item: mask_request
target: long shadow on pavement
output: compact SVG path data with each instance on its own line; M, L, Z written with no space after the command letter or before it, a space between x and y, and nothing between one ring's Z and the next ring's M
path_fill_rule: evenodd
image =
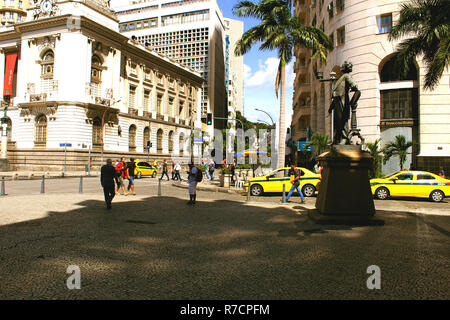
M264 204L247 205L242 202L222 200L200 202L194 207L185 205L185 200L173 197L150 197L145 199L114 203L111 211L105 210L103 201L89 200L78 203L80 208L65 212L52 212L45 218L0 227L0 257L1 275L0 298L5 299L312 299L449 298L448 282L449 248L448 236L406 214L379 213L386 222L384 227L315 226L304 214L296 214L289 208ZM383 273L383 290L367 290L367 266L379 265ZM66 286L67 275L66 270L69 265L78 265L81 271L81 290L68 290Z

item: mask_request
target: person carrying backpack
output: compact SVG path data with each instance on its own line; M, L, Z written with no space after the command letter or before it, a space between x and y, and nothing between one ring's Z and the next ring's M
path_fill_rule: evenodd
M196 202L196 187L198 182L201 182L202 178L202 171L197 168L193 163L189 163L188 181L189 189L189 193L190 199L187 205L194 205Z

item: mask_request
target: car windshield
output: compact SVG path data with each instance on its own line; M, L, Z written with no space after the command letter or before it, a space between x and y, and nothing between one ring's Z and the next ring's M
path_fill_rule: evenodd
M393 176L398 174L399 173L401 172L399 171L396 172L391 174L384 177L384 179L387 179L393 177Z

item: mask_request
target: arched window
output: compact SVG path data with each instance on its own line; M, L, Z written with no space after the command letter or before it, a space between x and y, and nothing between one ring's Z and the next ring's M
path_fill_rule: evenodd
M157 150L160 154L163 150L163 130L161 129L160 128L157 132Z
M392 82L399 81L418 80L418 74L417 69L414 63L409 66L408 74L404 75L396 69L394 63L395 59L391 57L391 58L384 63L381 69L380 74L380 78L381 82Z
M390 82L388 90L381 87L380 95L381 97L381 119L384 120L409 119L416 119L418 116L418 85L416 81L418 78L417 68L413 62L409 67L409 71L405 76L395 70L394 62L394 58L391 58L385 62L380 69L380 79L382 86L384 82ZM397 82L399 89L396 88L395 82Z
M92 141L93 145L101 145L103 142L101 120L97 117L93 120L92 137Z
M149 127L145 127L143 133L143 146L144 150L147 150L147 142L150 141L150 129Z
M129 151L134 152L136 151L136 127L135 125L131 125L129 128Z
M91 60L91 83L100 83L101 81L102 64L101 60L97 55L93 55L92 59Z
M179 152L180 156L183 156L184 150L184 135L182 132L179 137Z
M36 118L36 122L35 124L36 128L35 137L35 145L40 146L44 146L46 145L47 135L47 119L45 115L41 114Z
M52 50L48 50L42 55L41 68L41 78L46 79L53 79L54 65L54 54Z
M174 146L174 133L175 132L171 131L169 133L168 139L169 137L169 152L173 152Z

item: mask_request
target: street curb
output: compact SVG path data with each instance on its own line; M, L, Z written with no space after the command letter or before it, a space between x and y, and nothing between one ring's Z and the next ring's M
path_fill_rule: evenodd
M242 194L238 191L232 190L226 188L218 187L213 187L197 186L197 188L196 189L201 191L218 192L225 193L238 194ZM179 184L173 183L172 186L180 188L187 189L189 188L187 184Z

